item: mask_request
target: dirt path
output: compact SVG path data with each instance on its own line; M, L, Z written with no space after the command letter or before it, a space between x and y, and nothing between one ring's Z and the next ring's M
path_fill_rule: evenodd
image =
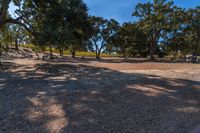
M171 133L186 133L191 132L200 125L200 65L190 64L151 63L147 62L139 63L106 62L86 61L71 61L64 63L51 63L27 59L12 59L10 69L1 70L0 75L0 132L3 133L68 133L108 133L112 132L117 133L158 133L162 132Z

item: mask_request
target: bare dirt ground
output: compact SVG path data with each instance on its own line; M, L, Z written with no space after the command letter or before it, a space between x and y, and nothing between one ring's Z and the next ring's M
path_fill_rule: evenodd
M0 69L0 132L3 133L112 133L189 133L200 126L200 65L196 64L174 63L169 63L149 62L145 60L131 61L119 59L107 59L96 61L89 59L75 59L77 60L68 59L61 63L56 63L40 61L32 59L13 59L10 62L3 65Z

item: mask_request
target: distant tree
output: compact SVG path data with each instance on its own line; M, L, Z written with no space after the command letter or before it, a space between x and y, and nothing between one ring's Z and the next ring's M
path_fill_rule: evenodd
M189 42L191 45L192 52L195 54L199 53L200 55L200 7L195 8L197 9L190 9L187 11L188 19L187 17L188 23L186 24L188 24L186 28L186 31L185 31L187 35L188 38L187 38Z
M125 23L119 30L115 38L115 47L119 48L120 52L124 58L126 55L134 57L137 56L144 56L147 51L147 38L143 32L138 26L137 24L133 23Z
M26 30L22 27L18 25L11 25L10 27L12 34L14 46L15 50L18 51L19 49L19 44L28 44L29 42L29 40L28 35L29 35Z
M107 51L109 54L110 55L114 47L115 43L114 39L115 39L120 28L120 26L118 22L116 20L112 19L108 21L108 28L107 26L108 30L108 33L109 31L107 38L106 37L107 43L105 51Z
M148 2L143 4L141 3L140 3L136 6L135 11L133 14L135 16L139 18L139 22L141 27L142 27L146 34L148 38L148 41L150 45L150 57L153 61L156 48L162 36L162 34L164 30L169 28L168 23L169 25L168 20L170 16L171 12L173 12L173 1L167 2L167 0L154 0L154 2L152 3Z
M174 5L173 10L168 18L168 28L164 30L163 35L162 33L162 38L163 42L167 47L168 48L168 52L172 53L174 57L175 60L178 52L186 53L185 52L185 48L187 49L186 45L185 34L185 30L187 26L187 19L186 17L187 15L185 10L179 7L175 6Z
M110 54L114 46L114 38L115 38L117 33L119 29L119 23L115 20L114 19L106 20L101 17L93 17L95 16L91 17L92 30L92 34L89 41L89 48L95 51L96 53L96 59L99 59L100 57L100 55L103 50L108 52Z
M1 29L0 36L0 58L2 56L3 52L7 52L9 49L10 48L10 44L12 44L13 40L12 31L10 27L10 26L7 25Z
M187 47L188 49L188 43L187 45L184 33L177 33L177 34L172 37L174 38L170 38L168 41L168 46L167 44L168 48L168 52L169 52L173 55L173 59L177 59L178 54L180 53L184 56L185 56L188 50Z
M189 53L197 54L200 53L200 8L197 7L196 9L190 9L186 11L183 9L175 6L175 7L169 19L168 19L170 23L169 23L170 28L164 32L166 34L163 39L165 40L165 44L167 44L169 52L171 51L174 56L175 59L179 52L184 56Z
M109 36L109 32L108 25L109 22L101 17L97 17L93 16L92 18L91 16L91 20L93 31L93 33L89 41L91 42L89 43L93 45L91 46L93 46L96 53L96 59L99 59L100 57L100 55L102 51L106 46L107 44L107 40Z
M78 20L77 18L77 24L79 24L74 27L75 30L72 32L71 36L72 35L70 42L69 49L72 55L72 58L75 58L76 52L79 50L85 49L87 43L86 43L89 39L92 33L91 30L92 30L92 26L88 17L87 16L87 10L84 10L82 16L81 14ZM75 16L77 16L76 14Z

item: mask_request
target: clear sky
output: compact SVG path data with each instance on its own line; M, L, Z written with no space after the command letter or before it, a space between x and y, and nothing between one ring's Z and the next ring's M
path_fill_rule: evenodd
M121 23L130 21L134 21L134 17L131 16L134 10L134 7L140 2L147 2L150 0L84 0L85 2L88 6L90 15L101 16L107 19L113 18L120 22ZM192 8L198 6L200 6L200 0L174 0L175 4L182 7L187 8Z

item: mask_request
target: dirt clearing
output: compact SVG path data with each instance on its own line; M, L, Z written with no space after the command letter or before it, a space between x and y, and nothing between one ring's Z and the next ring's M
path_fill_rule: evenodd
M39 61L32 59L12 59L9 63L4 65L1 69L0 76L0 132L3 133L68 133L108 133L112 132L117 133L159 133L163 132L170 133L186 133L191 132L200 125L200 65L196 64L148 62L148 61L133 63L135 62L125 62L118 60L109 61L105 60L98 61L88 60L70 60L60 63L54 63ZM9 64L9 68L6 66Z

